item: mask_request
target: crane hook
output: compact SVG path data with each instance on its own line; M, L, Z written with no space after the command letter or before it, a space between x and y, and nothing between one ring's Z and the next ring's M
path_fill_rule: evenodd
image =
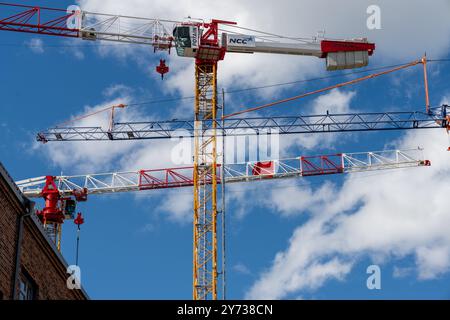
M169 72L169 67L165 64L165 60L161 59L160 58L160 63L157 67L156 65L156 72L160 74L161 74L161 78L163 81L164 77L164 73L165 74Z

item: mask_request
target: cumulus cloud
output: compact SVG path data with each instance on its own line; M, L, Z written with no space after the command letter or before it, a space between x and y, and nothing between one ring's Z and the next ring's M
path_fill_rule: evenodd
M232 268L234 272L245 275L250 275L251 273L250 269L244 264L242 263L236 263Z
M309 210L318 211L323 204L329 199L333 197L334 187L331 183L324 183L322 186L315 190L306 184L300 186L296 185L293 186L291 182L287 181L282 181L276 186L285 190L290 190L287 192L280 192L280 189L273 189L270 193L270 198L265 201L266 206L286 216L294 215Z
M247 298L283 298L306 289L314 289L328 279L342 279L350 273L352 265L362 256L368 256L380 263L389 259L400 259L409 255L415 256L415 270L419 279L431 279L449 271L450 265L450 238L447 227L450 220L450 214L445 205L444 200L450 191L450 186L446 181L450 174L450 163L446 149L447 139L444 130L431 130L424 132L411 132L398 142L399 148L408 148L417 144L425 146L427 158L432 160L432 167L392 171L382 176L371 174L356 174L348 176L341 188L335 187L333 201L323 195L330 191L320 189L314 190L316 198L323 198L319 204L308 209L313 213L310 220L295 230L291 238L287 249L278 253L269 269L261 274L247 294ZM296 190L286 190L287 195L282 198L272 196L271 200L279 211L294 211L295 205L286 207L285 200L290 197L295 198ZM299 200L298 212L304 210L304 203Z
M129 87L123 84L113 84L105 89L104 91L103 89L103 94L104 96L109 98L115 96L122 96L127 95L125 96L130 96L133 92L132 88Z
M437 277L440 275L449 271L450 263L450 245L448 242L440 240L444 243L434 243L424 246L417 248L416 252L417 264L420 266L419 271L419 279L432 279Z
M411 275L414 270L412 269L414 268L407 267L401 268L403 267L394 266L393 271L393 277L396 278L403 278Z
M344 113L357 112L357 110L351 108L351 102L356 95L356 91L346 91L338 89L334 89L329 92L320 96L315 99L308 105L302 107L302 114L312 114L317 115L329 113ZM342 143L342 135L330 134L331 133L320 134L316 134L289 135L284 137L280 143L280 149L287 151L292 147L300 147L309 150L313 149L320 145L321 148L334 148L339 138ZM348 133L345 137L348 139L353 136Z
M39 145L35 147L48 155L54 165L60 168L71 168L72 171L76 171L84 173L97 172L110 169L112 164L116 162L117 158L133 149L137 143L131 142L120 142L112 144L108 144L100 141L91 141L87 142L77 142L57 143L49 145ZM93 127L98 126L108 129L109 124L110 112L102 112L92 116L75 122L77 126ZM85 106L82 112L73 118L95 112L120 103L128 103L129 97L123 96L123 97L105 101L106 102L93 106ZM124 121L135 118L130 110L126 117L123 113L118 113L118 118Z
M36 144L35 148L47 155L55 166L64 170L71 168L71 174L76 172L83 173L101 172L107 170L116 170L155 169L173 167L179 164L177 158L171 154L175 146L180 145L180 139L171 140L143 141L134 140L130 141L116 141L112 143L108 141L75 141L62 143ZM93 106L85 105L81 111L70 118L73 122L62 123L58 126L95 127L102 127L105 131L110 127L111 111L106 109L114 105L132 103L133 89L123 84L114 84L102 91L105 99L102 103ZM138 108L128 107L115 110L115 122L125 122L148 121L149 117Z
M30 48L31 51L37 54L42 54L45 52L44 48L44 44L42 40L39 38L32 38L28 41L26 41L26 45Z
M188 223L192 222L193 217L192 213L193 203L192 190L188 189L171 190L164 196L164 200L160 202L162 203L156 208L161 212L168 215L169 220L180 223Z

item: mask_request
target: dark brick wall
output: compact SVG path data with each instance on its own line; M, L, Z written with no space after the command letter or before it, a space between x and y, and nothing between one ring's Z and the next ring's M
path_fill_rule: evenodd
M23 225L23 234L21 251L20 268L25 270L37 285L37 299L57 299L87 299L82 290L68 290L66 284L68 274L66 274L66 266L45 237L35 221L30 217L25 217ZM16 247L18 235L19 216L25 212L23 205L6 181L4 176L0 175L0 292L4 299L11 299L15 268Z
M2 177L0 177L0 290L2 293L4 299L10 299L14 274L16 249L15 246L17 242L18 218L17 213L23 209L19 205L19 203L12 193L7 189L9 188Z
M24 225L24 232L22 246L21 265L35 281L38 287L38 299L85 299L81 290L71 290L67 289L66 283L68 276L66 273L66 266L62 264L53 249L51 248L39 229L31 218L26 218Z

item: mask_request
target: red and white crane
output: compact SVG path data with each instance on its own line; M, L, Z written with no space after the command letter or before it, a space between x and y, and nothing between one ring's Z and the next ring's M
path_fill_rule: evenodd
M353 173L382 170L427 166L431 166L431 161L423 159L422 148L405 150L387 150L375 152L343 153L315 156L300 156L291 158L262 161L253 161L231 164L218 164L217 177L219 184L222 178L228 183L232 183L291 178L298 178L325 175ZM193 165L181 167L102 173L68 176L44 176L17 181L16 183L25 196L31 198L39 198L56 193L61 200L72 198L77 201L86 201L88 195L143 191L157 189L188 187L193 187ZM55 208L55 202L49 202L48 208ZM49 190L48 185L54 186ZM212 177L207 182L211 183Z
M322 39L315 37L309 38L287 37L267 32L253 31L254 34L242 34L248 29L240 27L234 22L213 19L208 23L193 20L185 21L179 21L97 13L82 10L76 6L71 6L67 9L59 9L26 5L12 4L0 2L0 30L77 38L94 41L99 40L152 46L155 51L165 51L170 52L174 47L178 56L194 58L203 61L218 61L223 60L226 53L264 53L313 56L326 59L327 70L348 69L362 67L368 64L369 57L374 53L375 45L363 38L340 40ZM161 60L160 70L166 74L165 61Z
M217 222L219 210L217 201L218 193L217 185L221 182L218 178L217 125L218 120L217 70L218 62L224 59L226 53L264 53L313 56L325 59L327 70L349 69L366 66L376 47L365 39L334 40L313 38L309 39L279 36L273 33L263 32L246 33L247 29L240 27L234 22L213 19L209 22L163 20L88 12L76 7L69 7L67 10L5 3L0 3L0 31L11 31L76 38L94 41L99 40L151 46L154 51L165 51L170 53L173 47L178 56L195 58L194 151L194 163L191 176L194 198L193 218L194 230L193 299L217 299L218 267L218 255ZM46 199L46 208L54 206L57 193L55 188L54 179L48 179L41 194ZM163 76L170 70L163 59L155 70ZM202 128L203 121L212 121L208 136ZM44 207L41 216L50 213Z
M87 201L88 195L92 195L143 191L157 189L188 187L194 186L193 174L194 170L193 166L180 167L90 174L70 176L43 176L15 182L24 195L30 198L43 198L45 202L45 208L36 212L43 223L50 226L49 234L58 246L62 223L67 219L71 220L75 218L76 203ZM413 167L430 166L431 162L423 158L422 148L406 150L388 150L376 152L342 153L317 156L302 156L284 159L226 164L217 164L217 182L233 183L254 181L293 178L352 173ZM214 177L208 177L205 184L211 184ZM76 218L80 220L80 212Z

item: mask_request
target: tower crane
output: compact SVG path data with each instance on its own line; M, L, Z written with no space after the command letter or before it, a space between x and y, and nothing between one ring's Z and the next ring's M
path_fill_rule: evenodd
M163 20L88 12L78 8L58 9L16 4L0 3L0 30L75 38L91 41L99 40L152 46L154 52L161 51L170 52L173 47L179 57L195 58L195 89L194 120L182 122L190 128L194 142L194 165L189 169L192 176L187 184L193 186L194 201L193 216L194 233L193 276L193 299L216 299L218 275L217 236L217 186L220 182L217 146L217 135L230 129L236 134L240 126L260 129L251 121L262 121L261 127L280 128L282 133L331 131L362 130L377 130L381 127L395 129L412 129L426 127L447 127L446 108L441 109L441 113L377 114L365 115L363 120L358 120L361 115L327 115L321 118L301 117L277 119L228 119L223 126L218 120L217 69L218 63L229 53L262 53L312 56L324 59L327 71L365 67L376 46L364 39L335 40L314 38L308 39L282 37L272 33L260 32L253 34L242 34L249 29L239 27L235 22L214 19L208 22ZM107 131L97 128L58 128L39 134L38 139L43 142L77 140L116 140L144 138L170 135L173 126L181 124L173 121L155 124L162 130L152 130L148 124L115 124ZM71 181L73 177L49 177L28 183L41 183L40 195L46 199L46 206L40 213L43 217L55 219L55 225L60 226L61 213L53 217L48 209L58 207L62 203L67 207L61 211L73 212L73 201L84 201L88 193L96 193L86 185L67 195L68 199L61 198L64 183ZM163 59L155 70L163 76L170 70ZM267 175L261 174L257 177L278 177L274 171ZM297 169L295 175L306 176L303 168ZM110 177L122 177L123 173L113 173ZM247 171L244 181L252 180ZM346 168L341 164L338 171L345 172ZM261 165L257 165L251 176L260 169ZM141 188L140 184L135 183L133 188ZM24 192L29 192L25 183ZM117 186L109 190L118 191ZM166 168L166 174L172 176ZM143 178L140 172L138 178Z
M235 183L292 178L297 178L326 175L354 173L393 169L430 166L432 161L423 159L422 148L404 150L388 150L373 152L343 153L315 156L300 156L289 158L226 164L217 164L217 180L220 184L222 179L227 183ZM194 166L180 167L91 174L68 176L44 176L17 181L16 184L26 197L33 198L40 198L49 195L48 186L52 185L54 190L58 192L57 199L61 202L72 199L78 202L82 194L82 201L86 201L89 195L142 191L158 189L189 187L194 186L193 175ZM64 211L72 220L74 211L75 210L61 210L61 215ZM55 208L54 203L49 203L48 208ZM212 184L212 177L208 177L207 183Z
M142 170L68 176L45 176L17 181L16 183L25 196L32 198L45 198L45 206L43 210L36 212L45 224L46 219L59 222L58 227L66 219L74 219L77 202L86 201L89 195L142 191L158 189L189 187L195 186L194 175L195 166L187 166L171 168ZM421 148L406 150L387 150L375 152L344 153L316 156L300 156L291 158L216 165L216 177L209 176L204 183L211 185L214 179L219 183L223 182L232 183L293 178L352 173L404 168L430 166L431 162L422 158ZM59 228L48 234L57 242Z

